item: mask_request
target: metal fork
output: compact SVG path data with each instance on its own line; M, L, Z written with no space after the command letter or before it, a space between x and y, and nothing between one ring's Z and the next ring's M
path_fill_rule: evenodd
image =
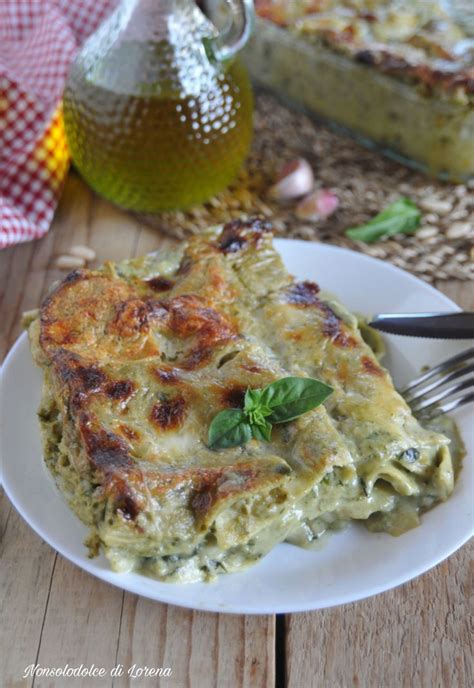
M429 369L421 375L413 380L400 391L415 415L436 415L450 412L466 404L474 401L474 391L466 391L474 387L474 347L454 356L434 367Z

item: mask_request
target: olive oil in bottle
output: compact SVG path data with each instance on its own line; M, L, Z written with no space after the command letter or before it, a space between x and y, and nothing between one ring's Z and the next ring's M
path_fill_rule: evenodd
M98 193L124 208L147 212L184 208L204 201L228 185L237 174L245 158L251 141L253 100L247 73L237 58L217 59L211 50L216 30L191 0L124 0L116 11L86 43L71 69L64 94L64 118L68 143L75 165L85 179Z

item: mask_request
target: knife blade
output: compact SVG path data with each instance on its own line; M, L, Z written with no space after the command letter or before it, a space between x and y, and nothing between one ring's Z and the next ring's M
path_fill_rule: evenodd
M455 312L453 313L384 313L376 315L368 324L373 328L386 333L438 339L467 339L474 338L474 312Z

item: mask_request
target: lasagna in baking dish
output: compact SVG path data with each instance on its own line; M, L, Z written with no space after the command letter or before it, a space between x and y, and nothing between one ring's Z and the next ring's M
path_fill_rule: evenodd
M255 33L243 53L254 80L347 132L366 145L376 144L380 151L430 173L454 181L465 180L474 174L474 67L473 14L466 3L431 0L256 0L257 17Z
M45 461L76 514L91 529L88 543L92 555L102 549L115 571L138 571L162 580L189 581L213 579L217 573L238 571L261 558L280 541L308 545L352 519L364 521L370 529L398 534L417 524L420 513L449 496L454 484L448 437L421 426L397 391L355 318L311 281L296 282L287 272L272 244L272 232L264 222L233 222L190 239L174 252L158 253L92 270L75 270L51 290L38 312L30 315L28 327L33 356L44 372L44 390L39 415L43 433ZM289 376L317 378L334 388L326 403L289 422L274 426L270 441L252 439L243 445L219 450L208 447L208 428L216 414L227 408L240 408L246 392Z

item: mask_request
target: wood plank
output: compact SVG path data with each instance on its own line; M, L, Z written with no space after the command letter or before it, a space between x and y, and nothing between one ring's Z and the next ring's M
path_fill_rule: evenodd
M0 565L1 569L0 582L0 685L10 688L31 685L31 680L22 680L26 666L35 663L54 565L56 555L54 551L38 537L12 508L0 544ZM2 501L6 501L6 497L2 494Z
M466 608L470 586L469 567L474 547L468 545L432 571L397 589L358 603L322 611L288 616L287 621L287 688L305 687L372 688L463 688L473 685L469 646L471 638Z
M34 245L30 243L18 247L14 249L8 249L8 282L5 284L1 299L1 312L2 316L0 332L0 357L2 360L10 346L13 338L19 329L19 322L21 315L20 311L23 292L28 279L28 275L34 250Z
M472 641L469 625L468 602L472 587L471 567L474 546L471 542L439 566L417 579L397 589L362 602L322 611L288 616L286 620L286 678L288 688L350 688L437 688L466 688L474 684L470 645ZM438 282L437 287L465 309L474 309L474 290L469 282Z
M117 661L125 667L125 672L135 664L142 667L146 666L169 667L172 671L172 680L165 678L156 682L156 686L174 685L193 688L211 688L221 686L231 686L237 688L268 688L274 685L274 617L229 616L193 611L169 605L163 605L126 593L121 628L121 633ZM146 680L134 679L125 674L114 681L114 688L149 685ZM152 658L155 664L149 664Z
M11 515L13 507L3 491L0 491L0 543L1 543L7 527L9 519Z
M0 598L2 625L0 640L1 653L8 659L0 664L0 686L31 686L31 681L20 681L24 666L37 662L43 666L62 666L68 662L71 666L96 664L110 669L121 661L128 670L131 665L165 666L167 662L173 669L173 680L164 681L163 685L188 686L203 688L216 685L268 687L274 684L274 617L252 617L224 616L194 612L152 602L109 586L83 572L56 554L34 534L4 498L0 504L0 534L3 529ZM69 176L51 231L42 240L16 247L0 253L0 320L3 324L0 342L0 355L7 350L20 330L20 315L23 310L36 307L49 285L64 274L55 268L55 258L77 243L89 245L97 251L96 265L107 259L115 260L173 245L173 241L93 195L75 174ZM65 681L36 678L34 687L63 686ZM112 685L112 678L104 682L87 681L87 685ZM136 679L129 685L159 685L148 679L145 684ZM115 686L130 684L123 679L115 679Z
M79 666L105 668L107 675L104 679L83 679L83 685L112 686L110 670L115 666L122 605L123 592L119 589L102 582L78 568L59 555L51 582L51 588L41 636L37 664L43 667L64 667L67 663L71 667ZM43 678L37 677L32 684L35 688L47 688L52 685L67 685L71 680L64 679L51 682L51 678Z

